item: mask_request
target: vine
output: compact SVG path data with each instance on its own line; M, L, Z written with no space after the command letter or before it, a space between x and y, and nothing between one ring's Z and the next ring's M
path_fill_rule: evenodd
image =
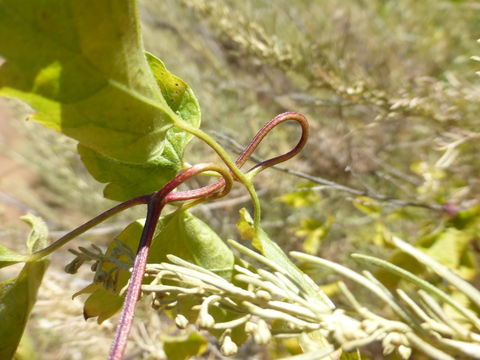
M254 207L254 226L256 230L260 229L260 205L252 181L255 175L269 167L287 160L299 153L306 143L308 136L308 121L303 115L291 112L278 115L267 123L259 131L234 163L225 151L211 138L201 131L182 124L184 130L189 131L203 140L217 152L229 170L214 164L197 164L185 170L171 180L157 192L128 200L106 211L70 232L49 246L34 253L30 256L29 261L37 261L43 257L48 255L84 232L114 215L130 207L142 204L147 204L147 216L133 266L127 292L109 359L117 360L122 358L133 321L135 305L140 295L142 281L144 276L150 246L161 212L166 204L181 201L193 201L185 206L189 208L201 202L217 199L226 195L230 192L234 178L245 186L251 196ZM302 131L300 139L296 146L289 152L261 162L249 169L246 173L242 173L240 169L248 159L268 133L278 125L287 121L296 121L301 127ZM208 171L214 171L222 177L212 184L198 189L183 191L174 190L190 178Z
M373 343L379 343L385 356L395 352L402 359L409 359L415 351L436 359L448 360L478 356L480 352L480 294L473 286L418 249L390 234L385 241L441 278L450 288L438 288L403 268L371 256L353 254L356 260L380 268L404 283L389 287L369 271L358 273L342 265L308 254L293 252L288 257L261 227L262 209L254 184L256 175L297 155L304 147L309 136L309 125L305 116L296 112L285 112L268 121L242 150L234 143L238 156L234 161L225 148L200 128L200 106L188 84L169 72L161 61L144 50L139 28L137 7L135 0L48 0L39 5L27 0L0 0L0 39L0 55L7 60L0 68L0 95L23 100L34 109L33 119L78 141L78 151L87 169L95 179L106 184L104 196L120 203L76 228L48 246L46 225L38 218L30 215L22 218L33 227L27 241L28 255L18 254L0 244L0 267L25 262L19 276L0 284L0 359L10 359L14 357L48 262L48 256L93 227L129 208L140 205L146 205L146 219L129 224L104 251L96 245L71 250L75 257L64 269L73 274L85 263L92 262L93 282L75 295L90 294L84 305L84 317L99 317L99 322L121 312L109 356L109 360L121 360L124 356L138 301L142 296L151 295L153 309L170 309L180 329L194 325L217 337L223 355L232 356L249 337L258 344L266 344L274 337L297 337L306 353L290 359L338 359L342 354ZM207 225L187 211L193 207L228 195L236 181L248 191L253 210L253 217L243 208L237 226L242 239L251 240L254 250L231 240L225 242ZM324 267L363 287L390 310L389 316L370 310L371 304L363 305L341 280L335 284L336 292L344 296L349 309L337 308L316 282L292 262L291 257L312 267ZM254 151L273 129L287 121L295 122L301 129L300 139L290 151L266 160L255 159ZM395 199L379 193L351 188L320 178L281 168L319 184L333 187L353 195L399 205L446 211L445 206ZM220 163L202 163L184 168L183 152L193 136L201 140L220 157ZM215 175L216 180L203 187L186 190L177 190L195 176ZM469 222L459 216L469 216L455 209L449 212L454 222ZM168 203L177 209L165 216L162 212ZM249 159L257 163L246 170L241 170ZM455 291L466 297L462 303L454 298ZM91 27L102 19L101 32ZM264 37L258 27L253 26L255 36ZM289 61L275 64L286 70ZM101 308L91 312L91 302Z

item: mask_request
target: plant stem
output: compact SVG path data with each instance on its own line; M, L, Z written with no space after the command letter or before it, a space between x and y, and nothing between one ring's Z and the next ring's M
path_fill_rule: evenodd
M227 167L231 170L234 176L242 183L248 180L245 175L241 171L237 165L230 156L223 148L220 144L219 144L209 135L200 129L193 126L183 121L176 121L175 126L190 133L195 136L199 138L212 148L219 156L223 161Z
M293 112L287 112L278 115L269 121L260 129L246 148L241 153L235 162L234 162L225 150L210 136L201 130L181 120L175 121L175 126L196 136L209 145L220 157L231 171L238 181L240 181L247 189L252 200L254 209L254 227L257 232L260 228L261 210L259 199L253 184L253 179L258 173L267 168L287 160L299 153L305 145L309 134L309 127L307 118L301 114ZM241 172L240 167L245 163L268 133L278 125L287 121L296 121L301 127L302 131L300 140L293 149L286 153L264 161L256 165L245 174Z
M129 334L132 327L136 303L140 295L141 287L145 271L149 249L161 211L165 204L164 199L158 199L152 195L148 204L148 211L146 220L141 237L131 276L129 282L128 288L117 329L108 360L121 360L125 351Z
M36 261L52 253L67 243L71 240L114 215L128 208L142 204L147 204L150 197L150 195L145 195L136 197L119 204L108 210L100 214L76 228L45 248L34 253L29 257L28 262Z
M219 144L209 135L200 129L194 127L183 121L176 121L175 126L190 133L199 138L212 148L218 155L232 172L235 178L245 186L251 197L254 209L254 225L255 229L259 229L261 217L261 208L259 199L251 179L243 173L227 152L223 148L220 144ZM244 160L240 165L243 165Z

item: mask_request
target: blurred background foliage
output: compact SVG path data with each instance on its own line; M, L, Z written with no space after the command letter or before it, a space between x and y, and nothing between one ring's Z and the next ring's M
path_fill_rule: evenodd
M390 250L386 241L392 233L409 241L478 286L478 274L480 211L479 143L480 81L476 72L480 67L471 57L480 53L476 40L480 33L480 5L475 1L402 0L398 1L376 0L313 1L309 0L221 0L144 0L140 2L145 47L163 60L169 69L190 84L200 101L204 128L233 153L238 152L267 120L281 112L298 111L310 119L311 135L306 149L280 169L267 171L259 176L256 184L262 200L264 228L284 249L304 251L356 268L349 255L353 251L384 257L418 274L423 272L422 265ZM1 100L0 165L0 214L2 243L22 239L27 231L15 218L29 209L45 218L55 236L109 207L109 202L101 197L101 185L94 182L82 167L73 142L35 124L20 121L28 110L13 102ZM47 305L36 310L31 332L44 331L39 341L60 347L71 340L59 327L51 326L63 307L72 319L69 297L78 287L60 271L52 274L68 293L60 296L58 288L46 287L41 294L41 301L56 307L54 319ZM235 228L239 208L249 205L246 193L237 187L227 199L200 206L194 211L225 238L238 238ZM261 159L288 151L299 135L295 126L286 124L274 130L256 154ZM129 220L143 215L131 211L84 237L97 243L105 243ZM186 161L192 163L216 159L213 153L197 140L187 148ZM265 359L290 352L283 343L267 351L256 349L258 358ZM82 327L83 320L78 318L79 333L85 333L85 342L93 336L95 326ZM64 352L61 359L76 359L75 350L85 347L78 342ZM333 281L329 274L313 273L313 277L322 285ZM154 359L152 347L137 345L137 353ZM49 294L67 299L63 306L55 305ZM65 263L64 253L53 259L59 270ZM396 286L396 280L384 273L382 280L389 286ZM54 351L46 351L45 359L56 359ZM424 274L432 283L441 284L440 279ZM161 325L153 324L151 332L156 334ZM212 359L219 354L207 352ZM99 355L93 350L90 359Z

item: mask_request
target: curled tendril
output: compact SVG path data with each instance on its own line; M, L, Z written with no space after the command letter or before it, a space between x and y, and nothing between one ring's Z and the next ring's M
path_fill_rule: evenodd
M304 147L307 141L309 133L309 127L307 119L301 114L293 112L288 112L278 115L264 125L257 133L245 149L236 160L236 164L240 167L244 164L269 132L278 125L284 122L293 120L299 123L302 131L300 140L293 149L286 153L261 162L247 171L251 172L258 168L257 173L267 168L285 161L297 155Z
M171 202L197 199L201 200L217 198L225 195L229 192L233 182L233 178L230 171L213 164L198 164L189 168L178 175L157 192L149 198L147 217L133 267L132 273L117 329L110 353L109 360L120 360L125 350L129 333L132 325L136 302L140 294L142 281L145 271L149 249L160 214L165 204ZM262 162L251 168L248 172L259 172L271 166L289 159L297 154L305 145L308 135L308 122L303 115L296 113L285 113L279 115L268 122L255 136L236 161L236 166L241 167L245 163L267 134L279 124L289 120L297 121L302 126L302 134L298 143L291 151ZM213 171L220 174L223 178L210 185L197 189L178 192L173 192L179 185L196 175L206 171Z
M293 149L286 153L266 160L257 164L248 170L247 173L255 172L256 174L272 166L285 161L297 155L304 147L307 141L309 133L309 127L307 118L299 113L291 112L287 112L278 115L265 124L257 133L236 160L235 163L240 169L253 153L268 133L281 123L288 121L295 121L300 125L302 130L300 139ZM213 193L224 186L225 177L213 183L193 191L198 191L207 194Z
M34 261L48 255L76 237L115 214L133 206L144 204L148 205L147 216L134 263L132 273L117 329L110 353L109 360L115 360L122 359L132 324L136 303L141 291L141 285L145 270L149 249L160 214L166 203L193 200L190 204L186 204L187 208L201 202L222 197L229 193L235 179L231 170L211 163L195 165L181 172L156 192L131 199L115 206L73 230L49 246L31 255L28 261ZM257 133L235 162L236 167L241 168L249 158L268 133L278 125L287 121L296 121L301 127L302 132L300 140L293 149L286 153L266 160L254 166L247 171L252 177L267 168L287 160L299 153L306 143L309 131L307 118L298 113L288 112L279 115L267 122ZM211 184L197 189L182 191L174 191L177 187L193 177L208 171L217 172L222 178Z
M119 204L106 211L76 228L45 248L36 252L30 256L28 261L35 261L53 252L71 240L110 217L126 209L137 205L148 204L153 196L159 198L161 194L165 194L167 202L201 199L200 201L211 200L225 195L230 190L232 183L232 175L225 170L217 166L211 169L221 174L222 178L211 184L197 189L173 193L174 188L179 185L188 178L206 170L199 171L205 164L200 164L191 167L178 175L157 192L136 197ZM264 138L271 130L281 123L291 120L298 122L301 126L302 132L300 140L292 150L286 153L264 161L249 169L248 172L256 171L257 173L269 167L289 159L299 153L305 145L309 132L308 121L303 115L293 112L288 112L279 115L269 121L260 129L235 162L238 167L242 167ZM183 176L185 179L180 181Z

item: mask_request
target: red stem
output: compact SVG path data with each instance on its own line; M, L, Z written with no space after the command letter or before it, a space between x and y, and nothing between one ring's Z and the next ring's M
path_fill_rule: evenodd
M139 297L142 283L147 261L149 249L161 211L165 205L164 198L159 201L156 197L152 196L148 204L148 209L146 221L143 230L137 254L135 258L127 292L119 321L117 326L117 330L112 345L109 358L111 360L121 360L123 356L127 343L128 338L133 322L136 303Z
M110 217L126 209L134 206L143 204L147 204L151 196L151 194L136 197L121 203L107 210L100 214L83 224L66 234L56 241L45 248L38 251L32 254L30 262L40 258L46 256L55 250L59 248L74 238L80 235L86 231L104 221Z

